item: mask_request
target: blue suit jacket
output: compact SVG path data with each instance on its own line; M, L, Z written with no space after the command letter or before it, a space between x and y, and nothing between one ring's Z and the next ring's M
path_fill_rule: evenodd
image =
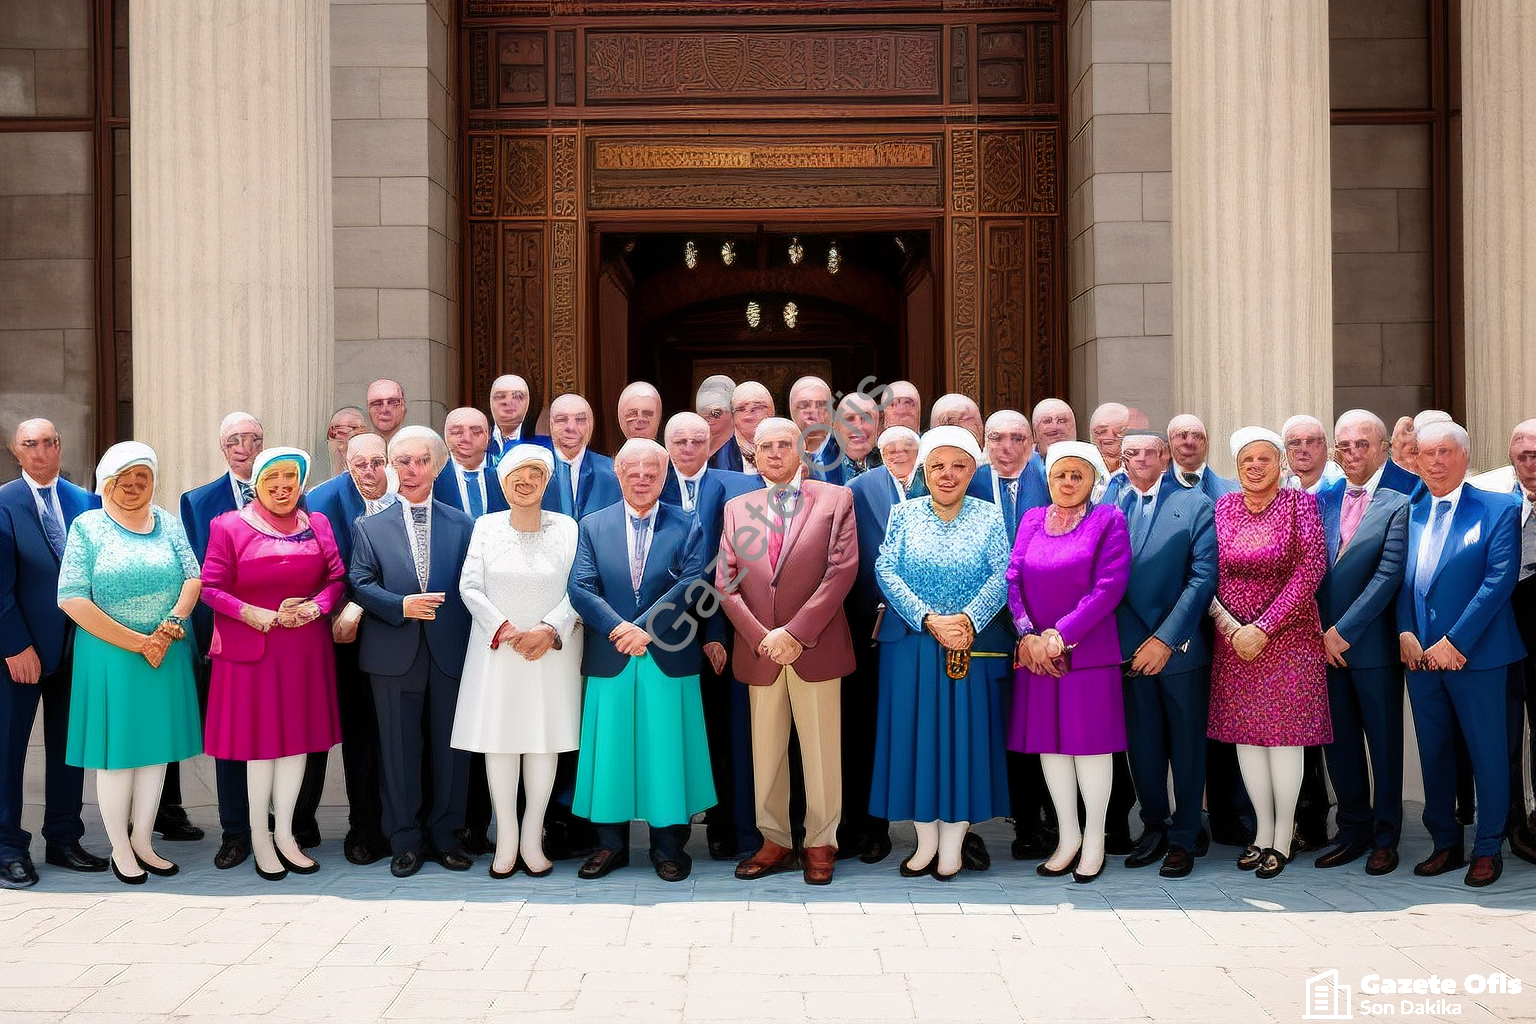
M1174 651L1163 670L1165 675L1193 671L1210 663L1210 651L1202 626L1217 585L1218 559L1213 503L1199 489L1187 489L1164 479L1160 484L1152 521L1138 551L1133 549L1130 581L1116 613L1123 658L1129 660L1149 637L1155 636ZM1117 504L1130 522L1133 515L1139 516L1137 492L1127 487Z
M46 537L31 489L24 479L18 478L0 486L0 657L12 657L31 647L37 652L44 675L56 671L69 650L74 625L59 607L58 582L60 563ZM101 507L99 497L60 477L55 485L66 534L72 521L84 510Z
M1412 498L1417 496L1416 492L1420 490L1423 486L1421 478L1401 467L1389 458L1383 469L1383 474L1378 486L1401 493Z
M405 618L402 598L421 591L406 531L404 506L399 503L353 523L352 560L347 574L353 598L365 611L357 641L360 670L380 676L402 676L414 663L424 636L433 661L446 674L456 677L462 673L471 621L459 593L460 577L474 524L466 514L435 500L432 505L430 537L430 566L427 592L444 592L445 599L430 622Z
M859 558L855 582L848 603L862 618L873 619L877 605L886 599L875 572L875 562L884 540L891 511L897 504L897 489L899 485L887 469L880 467L860 475L848 485L853 497ZM852 638L856 647L863 645L868 638L856 635ZM891 611L887 617L900 617Z
M699 674L701 650L697 627L686 612L696 594L687 592L701 577L706 560L703 526L691 515L672 505L658 503L653 535L647 556L638 600L632 586L625 517L628 511L622 502L590 513L579 524L578 547L568 587L569 599L585 625L582 674L608 679L621 673L630 658L619 652L607 636L622 622L631 622L649 631L654 638L647 649L664 674L677 678Z
M498 444L493 434L488 446L486 456L488 465L493 469L503 456L519 443L533 443L554 451L551 436L536 433L534 422L525 418L518 436L506 439L504 444Z
M745 466L737 437L733 433L725 444L710 457L709 464L711 468L728 470L740 473L744 471Z
M581 461L574 514L578 521L595 511L623 500L612 459L588 448ZM552 480L545 493L541 508L547 511L561 512L560 495Z
M351 474L344 473L322 483L309 492L307 499L311 510L324 514L331 526L343 564L350 567L351 563L353 523L365 514L367 508Z
M464 508L459 489L453 461L451 459L435 480L433 490L433 498L468 514L468 509ZM483 514L508 510L509 506L501 487L493 464L488 455L480 470L485 479L486 503Z
M1482 491L1464 484L1438 564L1434 568L1421 619L1414 590L1419 542L1430 523L1435 499L1426 489L1411 503L1405 576L1397 599L1397 626L1400 631L1413 633L1425 649L1445 636L1467 660L1466 669L1485 670L1505 666L1523 658L1525 653L1514 619L1510 598L1518 581L1520 557L1520 502L1510 495Z
M1224 494L1238 490L1239 486L1236 481L1218 475L1207 465L1202 475L1200 484L1195 488L1185 488L1176 475L1178 471L1177 464L1170 461L1169 467L1163 477L1164 482L1182 489L1200 490L1213 503Z
M1011 543L1016 535L1019 521L1027 510L1050 504L1050 495L1044 469L1044 462L1038 453L1034 453L1019 474L1020 487L1015 512L1017 518L1012 523L1005 522ZM980 466L977 471L966 493L990 502L994 500L993 489L993 468L989 466Z
M214 518L226 512L236 510L237 506L232 489L231 474L227 471L210 482L185 493L180 498L180 516L188 541L200 563L205 559L208 544L210 524ZM213 628L212 610L206 603L199 601L192 612L193 629L200 654L206 657L212 640Z
M1347 481L1340 479L1318 492L1319 509L1327 538L1328 568L1316 592L1323 631L1336 627L1341 637L1352 646L1343 657L1350 668L1387 668L1401 664L1395 600L1404 580L1408 549L1409 500L1403 493L1378 485L1348 547L1340 554L1340 523Z
M725 504L732 498L760 488L762 484L759 477L706 467L703 478L699 482L694 514L704 532L703 543L705 562L704 576L712 581L715 561L719 553ZM701 616L705 641L725 642L728 632L728 619L716 603L709 614ZM658 501L681 509L681 485L675 469L669 465L667 479ZM695 603L696 609L704 599L702 595Z

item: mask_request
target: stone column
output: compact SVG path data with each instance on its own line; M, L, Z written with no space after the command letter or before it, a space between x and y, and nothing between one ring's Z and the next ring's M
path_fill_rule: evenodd
M1332 421L1331 227L1328 0L1172 0L1172 65L1173 373L1176 410L1199 414L1210 430L1212 463L1224 474L1233 471L1227 440L1233 430L1251 424L1278 429L1290 414L1307 413Z
M1536 210L1530 197L1536 193L1536 128L1529 122L1536 105L1536 9L1526 0L1478 0L1461 4L1465 303L1465 401L1467 426L1472 436L1472 468L1486 470L1507 465L1509 434L1515 423L1536 414L1536 397L1530 381L1536 370Z
M326 0L135 0L130 9L135 436L158 450L161 472L156 501L174 509L180 492L213 478L224 466L216 441L220 419L232 410L247 410L262 420L268 445L296 445L318 455L325 452L324 429L331 410L334 373L329 9Z

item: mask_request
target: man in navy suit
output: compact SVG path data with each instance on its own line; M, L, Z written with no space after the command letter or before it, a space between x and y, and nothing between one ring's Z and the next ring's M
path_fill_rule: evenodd
M1326 534L1329 567L1318 588L1317 596L1329 666L1327 671L1334 740L1324 750L1338 803L1336 839L1314 862L1323 869L1348 863L1369 851L1367 874L1387 874L1398 866L1397 846L1401 830L1404 733L1402 706L1403 685L1396 618L1396 598L1403 581L1407 554L1409 505L1407 497L1381 484L1387 456L1385 424L1366 410L1350 410L1337 419L1334 443L1345 478L1320 492L1319 507Z
M218 443L229 470L208 483L182 494L180 501L180 517L191 548L201 563L206 555L211 521L219 515L242 508L255 498L250 472L256 456L264 449L264 431L260 422L248 412L231 412L221 423ZM223 870L243 863L250 853L250 828L244 762L215 759L215 775L222 840L214 865ZM200 601L192 615L193 631L198 645L197 674L199 693L206 704L211 668L208 652L213 632L212 610ZM160 814L163 819L173 790L179 802L179 765L169 766ZM295 821L295 834L302 847L318 846L319 838L303 821Z
M1124 690L1130 770L1141 802L1142 836L1125 862L1128 869L1146 866L1161 858L1160 875L1171 878L1187 876L1193 869L1201 823L1201 802L1205 779L1210 650L1201 628L1217 583L1217 551L1213 505L1203 493L1168 482L1164 476L1170 455L1164 435L1147 430L1127 430L1122 439L1121 458L1127 475L1118 502L1130 530L1132 557L1131 581L1117 612L1124 667ZM1171 769L1174 785L1174 808L1170 811L1166 782Z
M733 433L730 439L711 456L711 467L753 474L757 473L752 458L756 426L764 419L775 415L775 403L772 395L764 385L756 381L745 381L735 387L731 399L731 412L733 424Z
M21 827L24 770L28 745L39 703L44 707L45 779L44 835L47 863L79 871L105 871L108 861L81 848L83 769L65 763L72 669L73 624L58 607L58 573L69 525L80 512L100 505L99 499L60 476L62 442L52 422L33 418L19 424L9 449L22 470L21 478L0 486L0 653L6 658L7 678L0 682L0 853L0 888L17 889L33 886L39 880L30 855L31 835Z
M1518 496L1521 506L1521 546L1519 579L1510 603L1528 656L1511 668L1510 690L1512 695L1508 728L1511 750L1511 818L1507 827L1512 853L1536 864L1536 818L1527 814L1524 804L1524 722L1527 717L1536 726L1536 516L1532 512L1536 496L1536 419L1528 419L1516 425L1510 440L1509 457L1514 473L1512 493ZM1532 757L1532 771L1536 775L1536 757Z
M1393 429L1390 448L1390 458L1384 466L1380 486L1411 497L1421 482L1415 469L1418 451L1413 418L1407 415L1399 418Z
M527 416L530 410L530 389L524 378L515 374L503 374L493 381L489 395L489 403L495 424L488 441L488 460L493 468L504 454L519 443L532 443L551 447L550 437L536 434L535 422Z
M448 870L467 870L474 861L458 844L455 834L463 825L469 754L452 748L450 741L471 620L459 594L460 575L474 524L466 514L432 498L432 485L448 456L445 444L429 427L403 427L389 444L389 459L399 478L399 500L391 507L355 522L349 579L354 599L364 610L358 642L359 667L370 676L378 722L383 825L393 852L390 872L401 879L415 874L429 854ZM430 725L431 795L423 800L422 769L424 718Z
M1183 487L1198 489L1214 502L1223 495L1239 488L1236 482L1220 476L1210 469L1207 462L1209 446L1206 428L1199 418L1191 414L1181 414L1170 419L1166 433L1171 451L1172 463L1165 474L1170 482Z
M762 842L755 823L750 728L750 707L744 687L733 686L727 663L732 632L726 615L702 593L692 609L703 639L700 679L712 769L718 803L705 813L706 833L712 859L723 860L754 852ZM707 465L710 423L698 414L683 412L669 418L663 434L670 463L658 501L681 509L696 518L704 532L704 552L710 574L720 545L725 502L761 486L757 478Z
M811 478L846 486L863 473L880 465L881 457L876 444L881 428L881 412L874 398L856 391L844 396L838 405L833 425L833 440L820 455L829 465L814 461L807 469Z
M1486 492L1464 485L1471 449L1466 430L1452 422L1435 422L1418 429L1418 468L1427 490L1412 503L1409 525L1407 573L1397 601L1397 623L1425 784L1424 823L1434 842L1434 852L1414 868L1416 875L1431 876L1455 870L1464 865L1463 826L1456 820L1453 738L1458 723L1466 740L1472 765L1477 799L1476 834L1465 881L1469 886L1487 886L1502 874L1501 846L1509 803L1509 779L1506 696L1508 667L1526 656L1509 602L1520 575L1520 504L1512 495Z
M732 396L736 386L734 379L722 374L716 374L705 378L700 384L695 397L695 412L706 421L709 431L708 458L712 467L730 469L728 465L715 466L715 459L730 442L734 432L734 422L732 412Z
M343 843L344 856L353 864L369 864L392 855L388 839L383 835L378 756L378 725L368 676L358 668L357 630L363 609L350 602L338 608L332 622L339 712L342 731L341 748L349 806L349 829ZM351 569L353 524L362 517L379 512L395 502L388 492L386 445L380 435L363 432L350 438L346 455L347 472L321 484L308 494L310 510L324 514L331 524L342 562ZM318 807L327 754L311 754L299 800L301 806Z
M543 508L547 511L561 512L579 520L589 513L620 501L622 497L611 459L588 448L594 424L592 409L584 397L574 394L558 396L551 405L550 415L551 435L555 452L555 475L544 495Z

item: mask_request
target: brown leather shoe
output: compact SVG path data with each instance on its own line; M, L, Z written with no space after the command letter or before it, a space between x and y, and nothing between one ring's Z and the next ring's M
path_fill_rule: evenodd
M1464 879L1465 885L1473 887L1482 887L1487 886L1498 880L1502 873L1503 863L1501 853L1490 856L1474 856L1469 867Z
M1413 874L1424 877L1434 876L1458 869L1466 865L1463 848L1459 845L1434 851L1429 857L1415 866Z
M803 852L804 866L804 881L810 885L827 885L832 881L836 860L836 849L830 846L807 847Z
M770 874L789 870L792 866L793 850L765 838L760 849L750 857L739 863L735 870L735 877L744 880L752 880Z
M1395 848L1379 848L1372 851L1366 863L1365 870L1368 875L1377 876L1391 873L1396 870L1399 865L1399 856Z

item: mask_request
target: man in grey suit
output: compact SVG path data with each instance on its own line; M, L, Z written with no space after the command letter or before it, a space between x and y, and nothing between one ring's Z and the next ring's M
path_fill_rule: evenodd
M1402 701L1404 688L1394 601L1403 581L1407 549L1409 502L1403 494L1380 485L1387 457L1386 425L1371 412L1355 409L1342 414L1335 427L1335 447L1346 478L1324 488L1317 497L1327 539L1328 570L1316 591L1324 637L1334 741L1324 749L1338 803L1336 839L1315 860L1322 869L1346 864L1371 851L1365 870L1372 875L1387 874L1398 866L1397 845L1401 829L1404 734Z
M389 459L400 480L397 505L357 520L353 528L353 555L348 577L354 600L365 610L358 642L358 666L370 676L379 727L379 760L384 829L392 849L391 873L401 878L416 874L429 851L448 870L467 870L474 863L459 845L454 833L464 824L469 754L452 748L450 740L471 620L459 594L460 575L474 524L466 514L432 497L433 483L449 457L445 443L430 427L412 426L399 430L388 446ZM431 796L423 805L421 768L424 722L430 722Z
M1204 787L1210 651L1201 626L1217 585L1217 551L1213 504L1200 490L1182 487L1164 478L1170 452L1164 435L1146 430L1127 430L1122 440L1122 465L1126 472L1117 503L1127 518L1132 544L1131 580L1117 613L1125 670L1124 689L1130 769L1140 801L1144 832L1125 863L1128 868L1143 867L1162 857L1161 876L1175 878L1191 873L1201 824L1201 800ZM1172 767L1175 805L1170 814L1166 780Z

